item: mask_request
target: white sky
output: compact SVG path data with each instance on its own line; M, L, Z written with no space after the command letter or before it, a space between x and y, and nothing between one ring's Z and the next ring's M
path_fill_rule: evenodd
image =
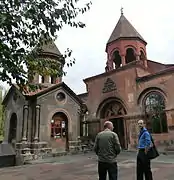
M62 53L68 48L73 49L73 55L76 59L76 63L73 67L64 69L67 71L67 76L63 78L66 84L73 90L77 93L83 93L86 89L83 79L104 72L105 68L106 61L106 57L105 49L106 43L114 28L120 16L120 8L123 7L125 16L132 24L148 43L147 48L147 53L148 59L164 63L174 63L174 53L173 49L174 45L174 15L173 4L172 0L158 1L160 0L148 0L144 1L136 0L92 0L93 4L90 11L89 11L79 18L86 23L86 28L82 29L78 29L69 27L64 27L62 31L57 35L59 36L56 44ZM83 2L88 0L86 0L79 0Z

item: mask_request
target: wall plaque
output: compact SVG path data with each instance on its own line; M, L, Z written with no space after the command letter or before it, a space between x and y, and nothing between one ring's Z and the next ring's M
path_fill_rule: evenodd
M116 86L114 81L109 78L107 78L106 83L105 81L104 86L102 92L105 93L106 93L116 90Z

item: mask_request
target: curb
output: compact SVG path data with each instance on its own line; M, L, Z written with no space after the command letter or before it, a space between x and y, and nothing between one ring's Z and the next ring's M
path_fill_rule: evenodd
M47 157L34 160L26 161L24 165L38 164L47 163L47 160L50 158L59 157L71 155L73 156L74 155L85 154L90 153L88 151L82 152L68 152L64 151L66 152L57 152L49 154L49 156L47 156Z

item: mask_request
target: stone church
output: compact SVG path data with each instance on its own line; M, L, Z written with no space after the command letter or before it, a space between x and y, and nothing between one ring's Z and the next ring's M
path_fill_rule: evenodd
M121 11L121 15L106 45L107 60L106 65L105 72L95 76L87 78L83 80L86 86L86 92L79 95L76 94L63 82L61 77L53 77L49 76L43 77L36 73L32 83L39 84L41 88L34 92L21 92L15 83L10 89L3 101L5 108L5 134L4 141L15 144L16 150L27 150L32 154L36 154L38 149L52 149L69 151L71 147L72 142L77 142L79 138L86 137L93 140L98 132L102 130L104 121L109 120L113 122L114 126L114 131L118 133L122 148L127 149L135 148L137 141L137 121L140 117L144 119L149 130L153 135L157 145L162 145L169 146L173 144L174 136L174 97L172 89L174 88L173 79L174 81L174 64L164 64L149 60L146 51L146 47L147 43L126 18ZM43 46L43 50L40 56L49 60L59 61L62 66L65 64L60 60L60 52L53 42Z

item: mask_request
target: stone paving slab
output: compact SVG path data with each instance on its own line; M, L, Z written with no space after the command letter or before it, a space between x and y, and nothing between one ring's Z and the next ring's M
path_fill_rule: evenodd
M95 157L94 156L90 158L87 156L72 156L68 164L68 159L66 156L66 163L59 162L47 163L33 165L29 165L18 167L6 168L0 169L0 180L70 180L68 179L77 180L96 180L98 179L97 170L97 162ZM174 174L174 162L172 163L153 162L152 165L152 169L154 177L154 179L163 180L173 180ZM125 157L127 158L123 157L119 159L118 167L119 165L119 180L134 180L136 179L135 174L135 160L134 160L130 157L131 158Z

